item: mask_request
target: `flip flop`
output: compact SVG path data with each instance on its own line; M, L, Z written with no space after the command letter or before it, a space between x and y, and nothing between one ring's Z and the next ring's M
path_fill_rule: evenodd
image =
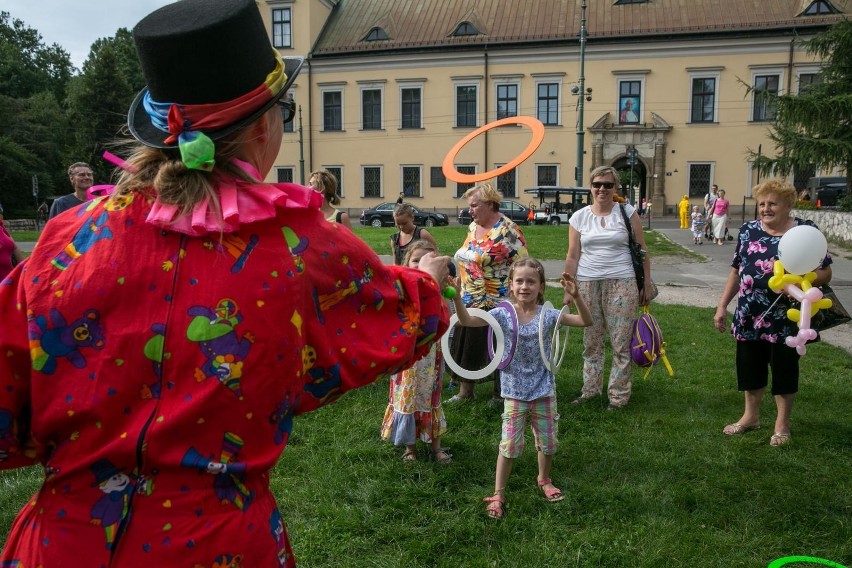
M770 445L774 447L781 446L788 444L791 440L791 434L783 434L775 432L770 439Z
M468 402L474 400L474 396L466 396L464 397L457 394L448 399L442 404L447 405L451 405Z
M453 461L452 455L447 451L447 448L439 448L438 450L432 451L432 457L434 462L440 465L447 465L452 463Z
M740 423L727 424L723 429L723 434L730 436L740 435L746 433L750 431L755 431L760 429L760 424L749 425L745 425Z

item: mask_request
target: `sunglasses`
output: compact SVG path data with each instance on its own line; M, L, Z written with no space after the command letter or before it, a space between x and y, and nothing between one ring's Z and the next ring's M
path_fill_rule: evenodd
M282 116L283 123L286 124L292 122L295 117L296 112L295 103L292 99L288 98L278 99L277 103Z
M614 182L592 182L591 184L593 188L598 189L602 187L608 190L614 188L615 184Z

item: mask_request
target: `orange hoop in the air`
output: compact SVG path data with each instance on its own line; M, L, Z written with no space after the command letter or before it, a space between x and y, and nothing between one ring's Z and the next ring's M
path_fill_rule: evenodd
M515 116L497 120L487 124L468 134L449 151L442 164L442 171L446 178L457 183L478 183L498 176L512 170L530 157L540 145L544 136L544 125L535 118L527 116ZM458 172L454 165L455 158L459 152L466 144L479 135L491 129L507 125L523 125L529 127L532 132L532 139L528 146L515 158L499 168L479 174L465 174Z

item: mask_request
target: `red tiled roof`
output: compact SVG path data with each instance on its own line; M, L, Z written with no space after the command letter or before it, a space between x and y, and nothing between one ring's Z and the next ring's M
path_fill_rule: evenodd
M332 13L326 29L315 46L314 55L397 49L556 41L579 37L581 0L341 0ZM701 34L799 28L828 25L852 14L852 0L828 0L841 14L818 16L798 16L813 0L650 0L646 3L615 5L615 0L587 0L587 35L588 39L685 34ZM472 23L482 34L477 36L452 37L453 32L464 20ZM371 42L361 41L373 27L382 27L391 39Z

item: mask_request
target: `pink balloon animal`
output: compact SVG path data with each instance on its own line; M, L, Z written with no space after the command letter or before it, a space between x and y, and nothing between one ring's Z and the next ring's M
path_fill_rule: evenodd
M115 186L108 184L92 185L87 191L87 198L90 200L103 196L111 194ZM103 154L104 159L125 170L135 172L135 168L131 167L126 161L106 150Z
M790 308L787 312L787 317L792 321L796 321L799 328L797 335L788 337L784 340L787 346L796 348L797 353L801 356L807 354L806 342L817 338L817 331L810 328L812 316L820 310L832 307L832 300L823 297L823 292L812 284L816 277L815 272L809 272L803 275L785 274L785 270L780 260L776 260L773 266L773 276L768 283L769 288L778 293L782 290L801 303L801 309Z

